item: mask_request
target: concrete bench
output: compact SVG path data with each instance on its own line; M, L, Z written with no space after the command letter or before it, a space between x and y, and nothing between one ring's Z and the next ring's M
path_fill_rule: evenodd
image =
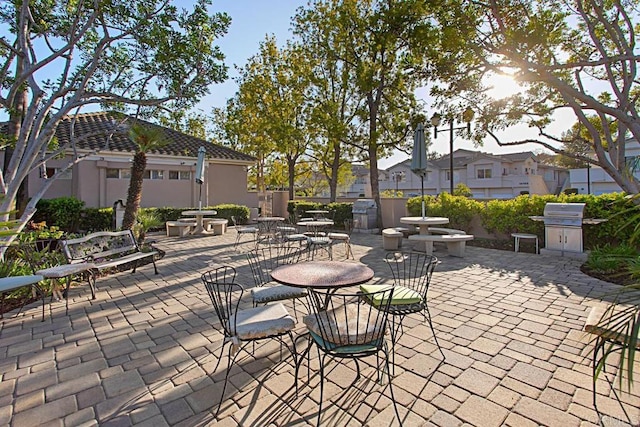
M383 248L386 250L395 250L399 249L402 245L403 232L398 231L394 228L386 228L388 229L383 229L382 233L383 239Z
M442 242L446 243L449 255L457 257L464 257L466 242L474 239L473 235L460 234L448 235L450 234L442 235L434 235L419 234L415 235L409 236L409 240L417 241L424 244L424 249L426 253L430 255L433 254L433 242Z
M204 228L208 231L212 231L216 235L221 235L225 233L227 228L228 223L228 219L218 218L205 218L203 220Z
M633 318L629 318L628 323L623 323L618 316L617 306L613 312L607 312L608 308L604 306L596 306L591 309L584 326L584 331L595 335L592 363L592 396L594 408L597 412L596 371L605 364L607 356L613 353L629 352L629 343L640 351L640 339L630 340L629 334L632 330L632 326ZM615 387L611 379L607 377L604 367L600 372L611 388ZM613 393L620 406L622 404L617 393ZM613 322L613 327L608 327L609 322ZM616 376L622 374L617 372ZM613 314L614 318L610 319ZM631 421L627 415L628 420Z
M602 340L606 340L620 345L624 345L624 341L628 338L625 334L620 334L614 330L600 324L601 321L606 312L606 308L601 306L591 308L587 319L584 326L584 331L599 336ZM640 339L635 342L636 349L640 350Z
M45 278L41 275L27 275L23 276L13 276L0 278L0 304L1 308L0 313L0 319L3 319L4 307L4 293L25 286L32 286L37 292L42 299L42 317L41 321L44 321L45 305L45 293L38 283Z
M466 235L465 231L453 229L437 227L430 227L429 226L428 231L433 234L450 235Z
M195 227L196 224L195 221L191 222L181 221L166 221L166 235L169 236L180 236L180 237L188 235L190 232L192 227Z

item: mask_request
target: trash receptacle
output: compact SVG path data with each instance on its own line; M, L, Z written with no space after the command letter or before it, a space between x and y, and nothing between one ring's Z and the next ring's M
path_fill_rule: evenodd
M124 202L120 199L113 203L113 230L119 230L122 226L124 216L125 208Z

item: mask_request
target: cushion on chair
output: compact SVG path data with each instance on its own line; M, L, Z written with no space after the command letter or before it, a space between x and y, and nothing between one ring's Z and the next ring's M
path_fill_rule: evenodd
M288 312L283 304L279 303L247 309L239 310L236 315L235 331L238 338L242 340L258 339L281 334L291 330L295 327L295 320Z
M329 232L327 236L328 237L333 240L349 240L349 235L345 233L343 233Z
M350 304L338 308L305 316L303 322L313 334L321 338L326 343L341 345L361 345L370 343L381 336L380 325L372 324L369 309L364 309L358 304ZM321 328L320 321L323 325Z
M236 229L238 233L256 233L258 232L258 228L251 226L244 226L244 227Z
M420 304L422 301L422 296L417 292L408 288L400 286L395 286L391 302L390 305L403 305ZM360 285L360 289L364 294L368 294L381 291L391 287L390 285L380 285L364 284ZM375 306L380 306L383 301L378 293L370 302Z
M287 241L305 241L307 240L307 236L303 234L302 234L294 233L296 234L292 234L284 235L284 240Z
M303 288L299 288L283 285L267 285L269 286L264 286L252 288L251 292L253 300L256 304L259 304L288 299L303 298L307 295L307 290Z

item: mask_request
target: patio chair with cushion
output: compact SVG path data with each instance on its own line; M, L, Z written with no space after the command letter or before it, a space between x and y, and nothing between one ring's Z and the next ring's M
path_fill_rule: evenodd
M386 261L392 272L395 290L391 301L387 308L392 316L391 338L394 352L393 361L395 367L395 346L402 333L402 322L407 315L415 313L421 313L428 323L433 334L435 342L444 360L445 356L438 342L428 307L428 298L427 294L434 269L438 263L438 259L434 256L418 252L406 251L408 252L391 252L386 255ZM385 307L372 297L373 293L389 285L362 284L360 288L366 300L372 305L381 308Z
M236 238L234 245L234 250L240 242L242 236L252 236L253 240L257 240L258 232L258 228L253 226L238 226L235 216L231 216L231 220L237 233Z
M226 388L231 367L242 350L254 357L247 349L248 344L260 340L274 338L289 349L294 359L294 363L297 367L297 360L292 332L295 327L296 321L287 311L283 304L273 304L265 306L241 309L239 307L244 291L240 284L235 283L236 271L232 266L222 266L204 273L201 278L212 302L215 313L219 321L219 327L223 337L223 342L220 349L220 354L214 371L216 371L223 356L225 346L229 343L228 359L223 388L220 396L220 402L216 411L216 417L220 410ZM289 336L291 347L283 339L285 335Z
M293 300L294 314L297 316L295 301L297 299L306 297L307 293L306 289L288 286L275 283L271 277L271 271L281 265L292 264L299 262L304 249L295 246L287 245L271 245L265 247L257 248L247 253L247 257L251 270L254 279L255 287L251 289L251 295L255 306L276 301Z
M400 421L390 376L389 350L385 336L389 312L388 308L393 296L394 288L388 285L386 288L372 293L370 297L381 302L377 309L371 305L360 303L361 294L326 293L310 290L308 295L309 315L305 316L303 321L308 330L308 346L299 358L295 374L297 391L297 382L300 365L305 355L309 356L311 347L315 346L318 352L320 371L320 392L317 423L319 427L322 413L325 376L325 367L327 355L338 362L353 358L357 369L355 378L349 388L353 387L360 377L359 359L375 355L378 380L382 385L384 372L389 378L390 397L393 403L396 415ZM307 357L307 364L310 364L310 357ZM383 357L381 362L380 358L381 352Z
M346 219L344 222L344 232L336 231L330 231L327 236L331 241L332 245L337 243L344 242L345 248L346 258L348 259L350 254L352 258L355 258L352 251L350 243L350 237L354 227L354 220L350 219Z

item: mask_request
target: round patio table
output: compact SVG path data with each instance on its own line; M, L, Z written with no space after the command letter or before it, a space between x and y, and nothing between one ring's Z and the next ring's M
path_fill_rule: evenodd
M400 223L414 225L418 226L420 234L430 234L428 230L429 226L436 225L449 224L449 219L445 217L400 217Z
M338 261L311 261L293 264L289 264L278 267L271 272L272 279L279 283L290 286L318 290L335 291L341 288L358 285L366 282L372 279L374 275L373 270L367 266L361 263Z
M199 234L197 235L209 234L209 232L204 229L203 222L204 216L213 216L217 214L217 210L189 210L181 212L183 216L196 216L196 227L192 234Z
M301 226L307 227L310 233L311 233L315 236L319 235L321 231L327 227L333 226L334 222L330 220L318 220L314 221L306 221L298 222L297 225L303 227Z

